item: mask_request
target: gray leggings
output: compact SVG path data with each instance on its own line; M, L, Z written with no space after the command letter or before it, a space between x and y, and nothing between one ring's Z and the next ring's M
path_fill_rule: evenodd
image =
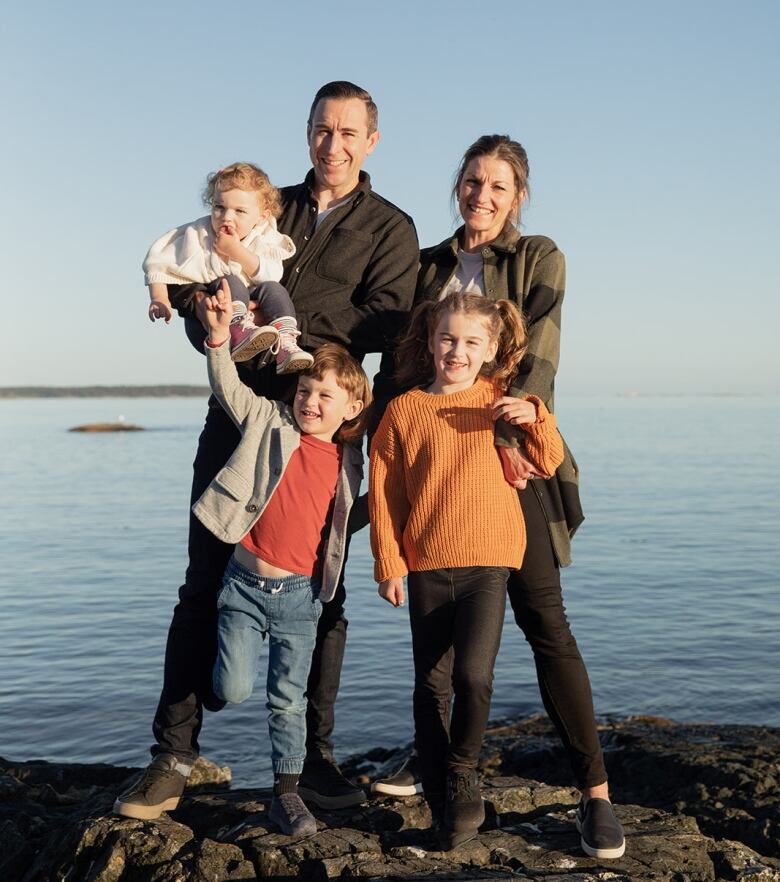
M250 290L244 284L240 278L231 275L224 277L230 288L231 300L247 304L250 299L258 302L263 321L268 324L284 316L295 316L295 310L286 288L277 282L267 281ZM186 334L193 346L201 352L207 333L200 322L195 316L195 294L200 291L214 295L220 289L222 277L210 283L195 283L184 285L169 285L169 296L172 304L184 318Z

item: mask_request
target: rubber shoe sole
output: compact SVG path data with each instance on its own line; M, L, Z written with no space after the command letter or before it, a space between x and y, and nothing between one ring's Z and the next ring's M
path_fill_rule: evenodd
M298 793L305 802L313 804L323 809L337 809L354 807L362 804L366 802L366 795L361 789L357 788L354 793L347 793L336 796L328 796L315 791L299 784L298 787Z
M113 812L121 816L141 820L154 820L160 817L163 812L171 811L177 808L180 801L180 797L173 797L166 800L159 804L146 806L129 802L124 802L120 797L115 800L113 807Z
M372 783L371 788L371 792L387 795L408 797L423 793L423 789L421 782L409 785L397 785L389 783L389 780L380 779Z
M313 364L313 357L304 351L299 354L295 354L289 357L277 365L276 373L280 375L295 373L308 369Z
M271 326L257 329L258 333L240 345L231 350L231 359L235 362L242 362L250 359L260 352L268 349L275 343L278 338L278 333L275 328L265 329Z

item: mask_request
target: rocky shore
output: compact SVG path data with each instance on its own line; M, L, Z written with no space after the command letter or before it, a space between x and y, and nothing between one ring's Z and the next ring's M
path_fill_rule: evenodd
M151 823L121 819L110 814L114 797L139 770L111 766L0 761L0 881L5 882L242 882L263 878L315 880L342 878L425 880L509 879L572 882L611 880L780 882L780 730L762 727L681 724L653 718L636 718L604 724L601 729L614 800L628 839L625 857L612 862L583 857L572 817L578 794L570 785L566 761L545 717L492 726L486 739L481 762L488 819L478 837L446 855L435 851L425 832L430 819L422 798L372 798L364 807L336 812L317 811L318 834L300 842L284 836L267 820L268 790L229 789L230 771L201 760L178 810ZM403 752L377 749L343 763L344 772L363 784L392 770Z

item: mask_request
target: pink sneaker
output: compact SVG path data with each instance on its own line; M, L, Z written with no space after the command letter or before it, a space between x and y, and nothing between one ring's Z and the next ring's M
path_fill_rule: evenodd
M242 362L250 359L259 352L266 350L278 343L279 333L276 328L269 326L256 327L251 315L245 311L235 315L230 325L230 345L231 357L234 362Z
M301 334L297 329L295 318L290 317L283 317L274 321L273 325L278 331L278 343L274 352L276 360L276 374L288 374L305 370L312 365L313 361L312 355L300 348L297 344L297 337Z

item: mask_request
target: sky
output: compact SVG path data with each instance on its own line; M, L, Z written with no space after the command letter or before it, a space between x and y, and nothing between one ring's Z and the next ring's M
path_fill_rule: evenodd
M6 191L0 234L5 259L0 386L206 383L205 362L186 342L182 322L150 324L141 263L150 243L166 230L205 214L199 193L209 172L240 159L258 163L278 186L300 182L309 168L305 124L312 96L323 82L346 78L368 89L379 106L381 141L365 166L377 191L414 217L421 245L436 244L456 227L449 195L454 172L464 149L483 133L507 133L523 143L529 153L531 198L522 215L523 232L553 237L568 259L558 391L573 394L780 394L780 272L776 258L780 188L780 5L775 0L659 2L550 0L343 2L204 2L60 3L34 1L5 10L0 40L5 122L0 148Z

